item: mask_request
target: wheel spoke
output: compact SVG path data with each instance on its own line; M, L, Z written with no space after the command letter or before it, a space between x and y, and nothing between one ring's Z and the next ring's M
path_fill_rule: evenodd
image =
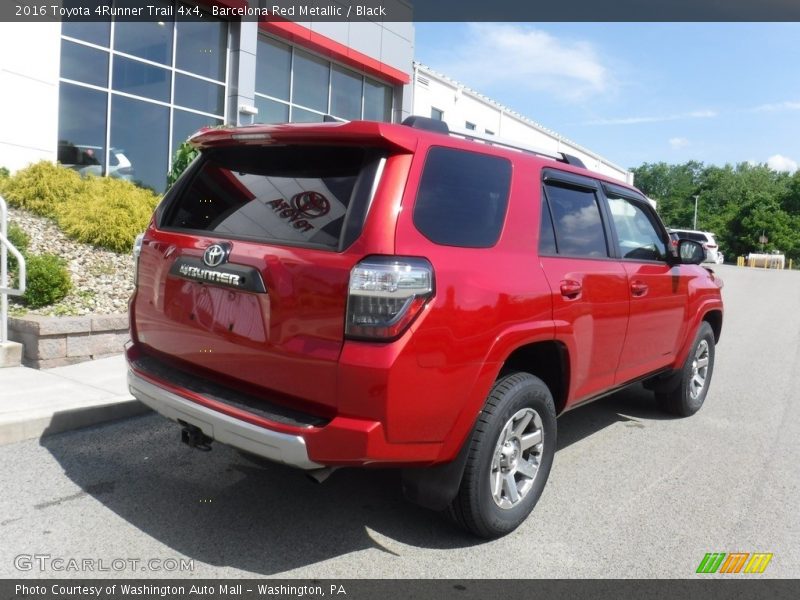
M497 500L501 500L501 493L503 481L502 474L499 468L497 471L492 473L492 493L493 497Z
M537 444L541 443L542 439L542 430L538 430L524 435L520 439L522 451L526 450Z
M707 367L709 363L709 361L708 357L706 357L698 359L697 364L698 369L700 368Z
M509 472L504 475L503 481L503 488L508 498L513 505L520 499L516 483L513 472Z
M532 419L534 415L530 412L526 412L513 429L513 435L518 438L522 436L523 433Z
M703 386L705 381L699 374L694 376L692 382L697 386L698 392Z
M704 339L698 346L695 353L695 358L699 358L703 356L707 351L707 347L708 348L707 344Z
M521 459L517 465L517 471L524 476L532 480L536 474L538 470L538 465L533 463L528 460Z
M508 422L504 428L501 434L499 444L501 445L505 444L508 440L513 428L513 422Z

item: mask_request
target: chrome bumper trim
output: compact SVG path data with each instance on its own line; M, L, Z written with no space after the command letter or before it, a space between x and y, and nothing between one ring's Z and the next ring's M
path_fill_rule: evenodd
M309 460L305 441L302 437L269 430L232 417L198 404L160 387L144 379L129 368L127 379L131 394L158 413L174 421L179 420L198 427L208 436L215 440L271 460L306 470L318 469L324 466Z

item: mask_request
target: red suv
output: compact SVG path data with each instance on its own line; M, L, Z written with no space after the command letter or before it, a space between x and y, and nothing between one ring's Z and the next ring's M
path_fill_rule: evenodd
M187 444L206 447L213 439L250 453L307 470L321 480L336 466L402 466L404 493L425 507L447 511L456 522L480 536L495 537L513 530L526 518L542 493L556 451L556 417L565 411L637 381L644 381L668 411L687 416L701 408L709 387L722 321L721 281L700 265L706 254L698 243L682 239L676 247L650 204L638 190L587 170L576 158L468 138L475 133L451 134L444 123L413 116L402 125L370 122L281 125L205 130L192 139L201 154L165 196L137 248L137 287L130 304L131 344L128 350L130 392L155 410L181 424Z

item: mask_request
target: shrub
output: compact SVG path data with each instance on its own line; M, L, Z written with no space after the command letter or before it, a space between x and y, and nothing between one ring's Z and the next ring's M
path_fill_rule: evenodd
M52 304L66 297L72 286L71 279L64 260L53 254L45 254L26 257L27 269L27 285L22 299L29 308L38 308Z
M194 159L199 154L198 150L186 141L184 141L175 152L172 162L172 167L168 174L167 186L171 187Z
M26 255L26 252L29 246L29 236L15 223L9 223L8 226L7 236L12 245L18 249L22 255ZM8 251L8 265L9 271L15 271L17 267L17 259Z
M4 167L0 167L0 180L2 180L6 179L10 177L10 172L8 168Z
M69 199L82 194L85 184L78 173L46 161L41 161L16 172L13 176L3 180L2 189L3 195L11 206L21 208L45 217L54 217L59 207Z
M83 193L69 197L66 201L60 204L55 216L60 228L69 236L79 241L119 252L130 251L135 237L145 229L159 200L158 196L151 192L137 187L129 182L108 177L90 177L86 179Z

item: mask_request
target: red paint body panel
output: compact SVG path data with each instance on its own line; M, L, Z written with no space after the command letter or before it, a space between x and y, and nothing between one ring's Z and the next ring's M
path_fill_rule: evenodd
M568 390L562 406L566 409L649 373L681 365L701 321L709 311L721 311L720 284L702 267L614 259L584 259L538 255L542 170L556 166L561 170L619 184L583 169L544 158L398 125L356 122L345 124L260 126L205 131L192 141L202 149L233 144L345 144L385 148L389 153L361 234L347 250L336 251L232 240L230 261L258 268L267 289L266 295L226 289L168 276L171 264L180 256L199 257L216 238L159 230L153 222L147 231L139 262L139 284L131 303L132 355L139 352L167 355L232 387L279 398L293 408L330 419L325 427L295 428L208 401L163 381L153 381L173 392L256 425L304 437L311 460L324 465L426 465L453 460L466 439L503 364L515 350L538 342L557 343L565 349ZM508 210L499 240L492 248L462 248L434 244L418 230L412 217L427 151L437 145L503 157L513 165ZM380 342L345 339L344 326L350 271L360 260L373 255L425 258L434 269L435 292L407 330L396 341ZM247 134L252 139L234 140L237 134Z

